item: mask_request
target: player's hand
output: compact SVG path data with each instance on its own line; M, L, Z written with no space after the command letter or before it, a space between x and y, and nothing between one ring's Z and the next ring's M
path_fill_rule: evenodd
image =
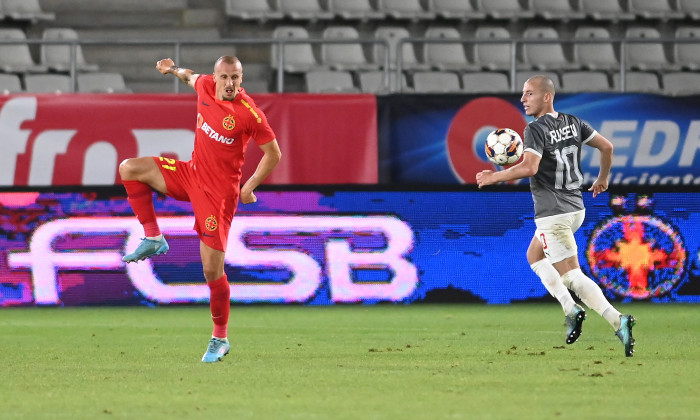
M257 202L257 198L253 191L248 191L242 190L241 193L240 199L243 204L248 204Z
M484 170L476 174L476 179L479 189L483 186L490 185L495 183L493 180L494 171L490 170Z
M596 180L593 184L588 190L593 192L593 197L595 197L602 192L606 191L608 188L608 183L605 181Z
M156 65L157 70L161 73L163 74L167 74L168 73L170 68L174 66L174 63L172 59L168 58L160 60L159 60Z

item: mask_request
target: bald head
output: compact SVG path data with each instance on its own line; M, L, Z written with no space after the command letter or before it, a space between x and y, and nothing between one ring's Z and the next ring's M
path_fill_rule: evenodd
M231 65L235 65L237 62L240 66L240 61L237 57L225 55L226 56L221 56L215 63L215 67L222 63L228 64Z
M218 99L232 101L236 96L240 89L243 76L242 66L238 58L231 56L221 56L216 62L214 68L214 79L216 83L216 95Z
M530 83L534 87L540 90L544 93L549 93L554 96L555 92L555 87L553 81L548 76L542 75L535 75L528 79L526 83Z
M523 95L521 98L526 114L538 118L544 114L554 112L553 103L555 90L553 81L548 77L544 75L537 75L529 78L524 84L523 89Z

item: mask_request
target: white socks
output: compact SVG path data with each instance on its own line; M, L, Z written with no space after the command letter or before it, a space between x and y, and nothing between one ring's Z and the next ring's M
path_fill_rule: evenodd
M561 276L549 261L546 258L531 264L532 270L536 273L549 293L559 301L566 316L574 308L575 302L568 290L571 289L583 302L587 306L595 311L603 317L617 331L620 327L620 313L609 303L596 283L588 277L578 268L570 271Z
M547 290L553 297L559 301L565 314L568 315L571 311L575 304L575 302L562 281L559 274L549 261L546 258L531 264L532 270L536 273Z
M620 314L606 299L598 285L581 271L579 267L568 272L561 276L561 280L565 286L574 292L587 306L595 311L608 321L615 330L618 330L620 326Z
M153 237L147 237L145 238L151 240L156 241L160 241L163 237L162 233L157 236Z

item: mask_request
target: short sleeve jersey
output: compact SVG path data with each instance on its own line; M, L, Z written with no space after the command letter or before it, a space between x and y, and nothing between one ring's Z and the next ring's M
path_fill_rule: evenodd
M233 101L220 100L216 98L216 87L213 75L199 75L194 86L198 96L197 103L197 117L194 150L192 157L193 166L203 190L220 197L238 196L242 168L247 144L252 137L259 146L275 139L275 134L269 125L265 115L242 88Z
M584 209L582 195L580 190L583 180L580 161L582 145L593 139L597 132L589 124L570 114L556 113L542 116L526 126L524 133L524 141L525 151L537 154L541 159L537 173L530 178L530 186L535 208L535 218L539 218L578 211Z

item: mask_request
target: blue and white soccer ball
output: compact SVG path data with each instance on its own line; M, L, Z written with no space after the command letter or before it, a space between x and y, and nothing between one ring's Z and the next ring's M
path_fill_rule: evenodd
M522 155L524 150L523 142L519 134L515 131L509 128L500 128L491 132L487 137L485 144L485 149L488 159L495 164L502 166L512 164L518 161Z

